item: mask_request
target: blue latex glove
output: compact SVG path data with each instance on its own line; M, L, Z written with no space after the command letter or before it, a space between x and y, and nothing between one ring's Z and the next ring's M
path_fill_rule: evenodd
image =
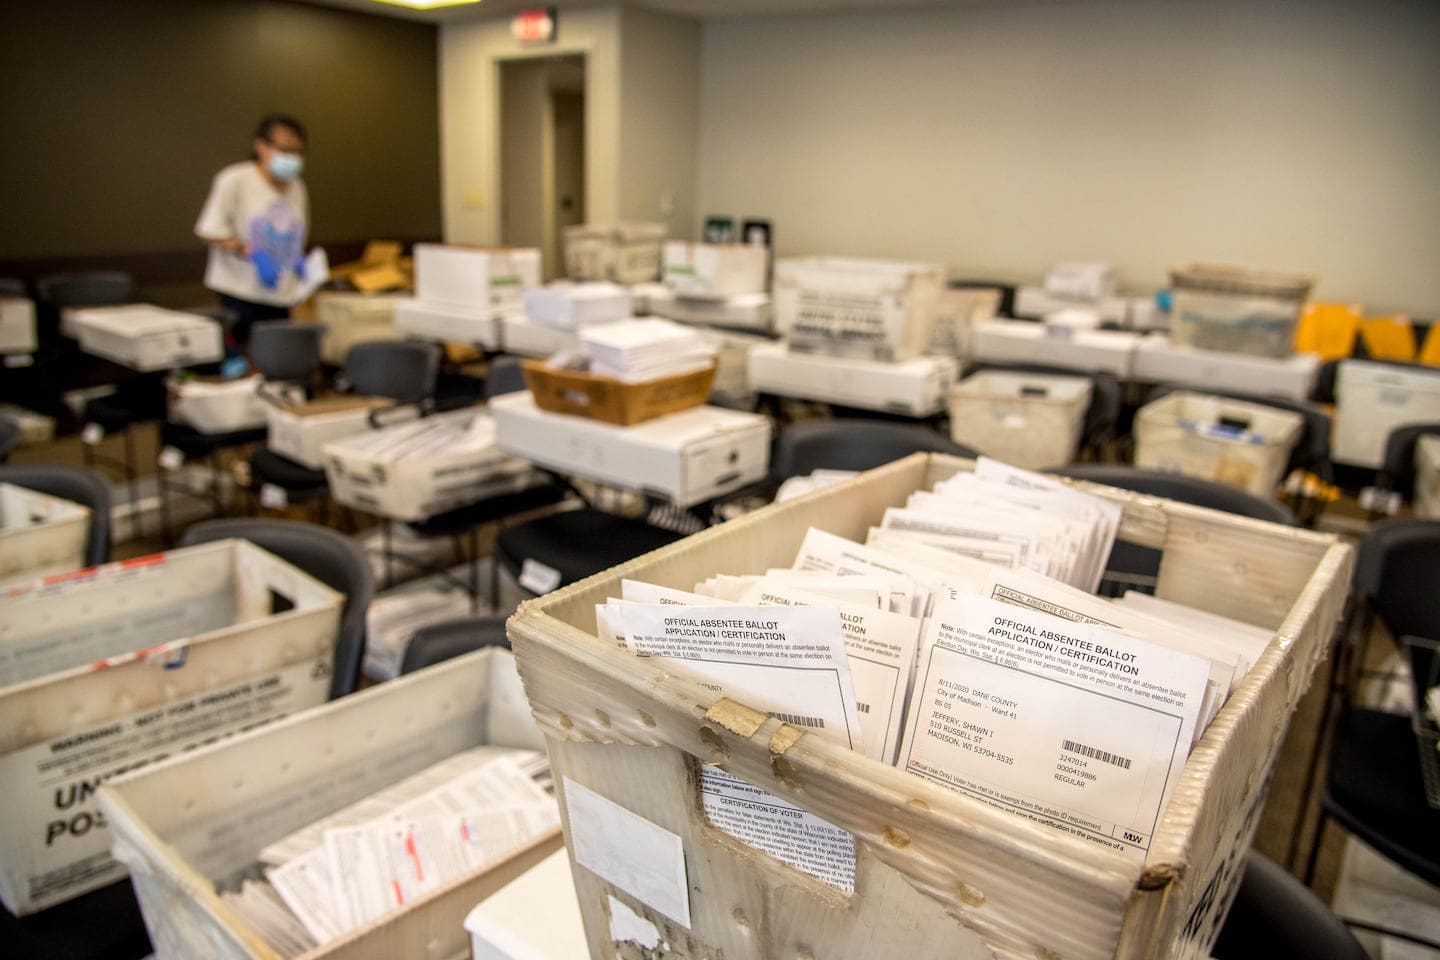
M306 278L306 262L304 256L296 256L291 268L293 272L299 281L304 282Z
M250 258L255 267L260 280L263 286L268 289L275 289L278 283L280 272L280 268L273 257L266 251L257 249L252 252Z

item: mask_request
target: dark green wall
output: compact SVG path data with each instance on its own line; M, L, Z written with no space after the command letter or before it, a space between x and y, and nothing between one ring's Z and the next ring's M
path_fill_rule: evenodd
M313 240L334 243L377 237L408 239L439 237L441 232L436 28L431 25L304 4L250 0L28 0L4 5L0 41L0 262L195 252L194 224L213 174L226 163L246 158L255 121L267 111L291 112L307 124L310 136L305 177L311 193Z

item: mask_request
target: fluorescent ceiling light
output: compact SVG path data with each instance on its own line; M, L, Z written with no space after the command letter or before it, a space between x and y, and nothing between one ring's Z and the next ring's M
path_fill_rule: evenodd
M423 10L478 3L482 0L376 0L374 1L391 5Z

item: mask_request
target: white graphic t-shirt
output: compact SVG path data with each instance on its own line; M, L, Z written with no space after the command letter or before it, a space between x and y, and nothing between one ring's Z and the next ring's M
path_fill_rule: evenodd
M209 195L194 228L197 235L208 240L236 237L247 243L273 273L274 285L267 285L252 258L211 247L204 281L207 288L251 302L291 307L298 298L308 221L308 194L302 181L294 180L278 193L252 160L227 166L215 176Z

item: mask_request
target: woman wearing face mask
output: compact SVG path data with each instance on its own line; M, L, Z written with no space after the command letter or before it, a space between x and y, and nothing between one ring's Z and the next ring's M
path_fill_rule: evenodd
M301 178L306 142L305 128L297 119L281 114L270 114L260 121L253 141L253 160L227 166L216 175L194 230L210 247L204 285L218 293L223 306L237 317L232 333L240 344L247 343L251 325L258 320L287 318L304 274L304 253L309 212L307 191Z

